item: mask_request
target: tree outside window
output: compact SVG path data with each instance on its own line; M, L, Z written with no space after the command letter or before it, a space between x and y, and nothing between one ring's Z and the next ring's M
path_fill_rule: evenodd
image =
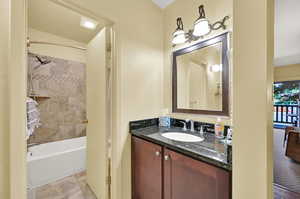
M275 83L274 86L274 104L277 105L297 105L297 104L299 100L299 84L300 82L284 82L280 83Z

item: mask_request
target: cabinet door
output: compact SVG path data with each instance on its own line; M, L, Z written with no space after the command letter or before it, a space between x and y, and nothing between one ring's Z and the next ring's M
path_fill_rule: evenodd
M169 150L165 149L164 158L164 199L230 199L230 173L226 171L221 169L185 156Z
M132 137L132 177L133 185L132 189L133 199L162 199L162 147L158 145L151 143L135 137Z

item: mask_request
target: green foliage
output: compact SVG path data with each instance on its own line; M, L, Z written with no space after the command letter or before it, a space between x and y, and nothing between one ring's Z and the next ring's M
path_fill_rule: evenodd
M284 105L288 105L297 104L297 103L299 100L299 83L297 82L286 82L282 83L275 83L274 86L274 96L273 94L274 100L274 104L278 105L279 104Z

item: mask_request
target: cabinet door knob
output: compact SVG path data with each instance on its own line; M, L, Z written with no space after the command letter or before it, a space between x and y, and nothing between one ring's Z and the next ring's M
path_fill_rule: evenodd
M160 156L161 152L160 154L160 151L156 151L155 154L156 156Z
M170 159L169 155L165 155L164 158L166 161Z

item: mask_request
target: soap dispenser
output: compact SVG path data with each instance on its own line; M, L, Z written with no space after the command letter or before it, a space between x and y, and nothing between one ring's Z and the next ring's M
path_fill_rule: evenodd
M223 131L223 126L221 122L221 118L219 118L218 117L217 122L215 125L215 137L219 139L223 139L224 138Z

